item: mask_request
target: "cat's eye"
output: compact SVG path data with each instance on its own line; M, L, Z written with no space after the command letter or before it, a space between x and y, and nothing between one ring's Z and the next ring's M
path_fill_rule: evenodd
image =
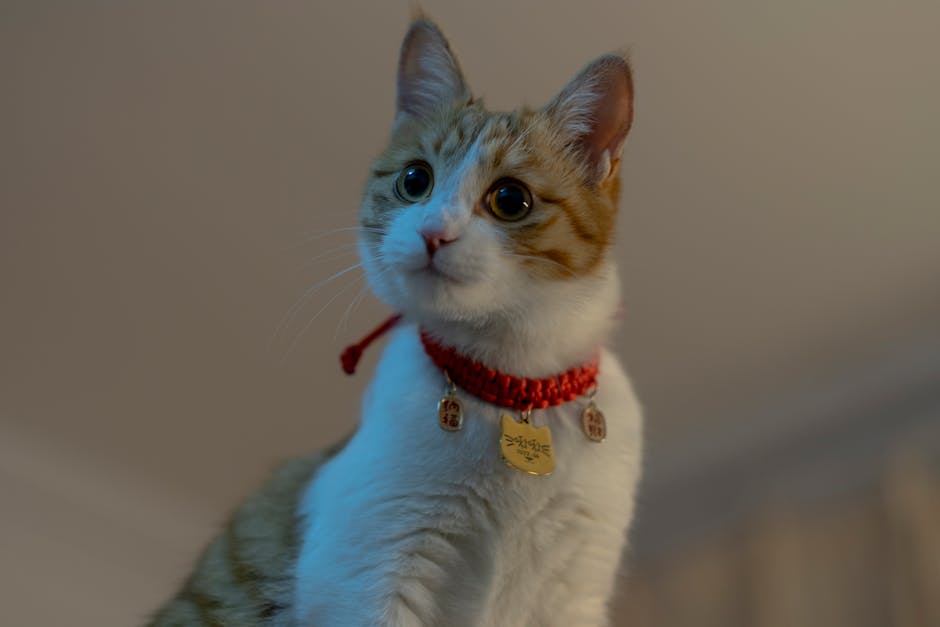
M429 196L433 185L433 175L430 166L423 162L413 162L404 168L398 178L396 185L396 192L400 199L408 202L415 203L424 199Z
M532 196L529 190L520 182L510 179L503 179L494 184L487 195L486 200L489 211L498 218L505 221L516 221L525 217L532 208Z

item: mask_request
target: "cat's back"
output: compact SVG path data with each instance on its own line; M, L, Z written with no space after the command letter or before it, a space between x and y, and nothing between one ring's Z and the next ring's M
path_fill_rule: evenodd
M201 556L195 569L175 596L154 615L148 627L253 627L257 626L274 627L290 624L290 608L293 591L293 565L301 539L298 522L298 503L305 488L325 462L334 456L345 445L344 441L328 449L290 460L277 469L265 485L242 504Z

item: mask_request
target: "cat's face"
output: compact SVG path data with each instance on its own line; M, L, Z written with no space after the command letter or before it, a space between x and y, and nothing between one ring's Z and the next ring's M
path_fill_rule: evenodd
M586 68L545 110L490 113L469 95L447 42L433 24L422 19L412 25L403 45L398 84L398 112L389 145L373 164L362 203L360 247L370 282L377 295L395 308L422 319L486 321L530 307L554 302L563 307L570 283L599 271L610 245L615 221L619 181L619 155L633 114L629 68L620 57L604 57Z

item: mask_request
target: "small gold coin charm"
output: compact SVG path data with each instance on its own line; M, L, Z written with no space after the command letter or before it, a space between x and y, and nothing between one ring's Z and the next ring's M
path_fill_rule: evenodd
M534 475L550 475L554 468L554 461L551 434L548 426L534 427L530 424L528 417L529 412L523 412L522 422L517 422L510 414L502 414L502 430L500 440L501 453L505 462L512 467L523 472Z
M462 429L463 419L462 405L456 395L456 386L448 377L449 391L445 396L441 398L438 404L439 424L442 429L449 431L457 431Z
M581 416L583 429L584 433L589 440L596 442L602 442L605 440L607 431L605 418L603 414L595 404L592 399L588 405L582 412Z

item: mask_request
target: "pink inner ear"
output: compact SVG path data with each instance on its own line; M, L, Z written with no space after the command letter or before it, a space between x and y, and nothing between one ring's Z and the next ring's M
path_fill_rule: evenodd
M397 82L397 112L420 116L463 95L466 90L460 70L445 38L436 26L427 19L419 19L412 24L403 42L400 54Z
M599 166L606 150L611 161L618 159L628 132L632 123L632 84L629 68L621 58L611 62L606 62L599 72L596 85L597 95L592 114L591 129L584 138L584 145L592 161Z
M605 84L606 91L600 99L595 110L594 127L588 138L591 156L595 161L602 155L604 151L608 151L611 159L616 159L619 155L632 122L632 94L626 76L621 75L610 77L610 81Z

